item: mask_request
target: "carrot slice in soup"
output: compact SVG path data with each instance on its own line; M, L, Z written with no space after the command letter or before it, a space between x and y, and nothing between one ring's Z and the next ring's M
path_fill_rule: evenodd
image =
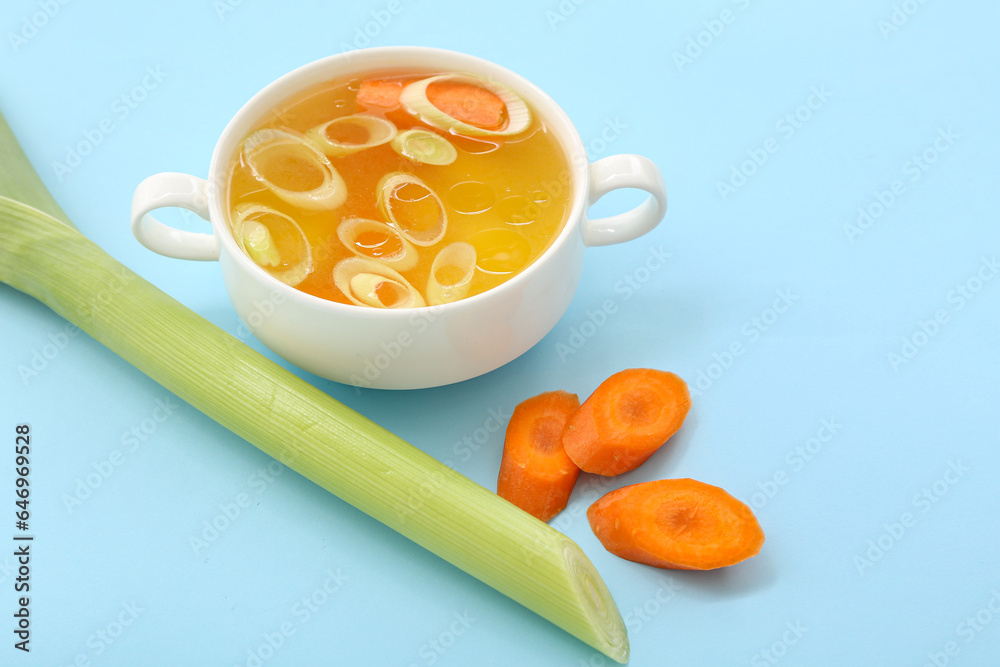
M403 87L403 82L398 80L371 79L363 81L359 88L356 98L358 103L366 107L376 107L386 109L398 106L399 102L399 97Z
M606 549L621 558L661 568L699 570L708 570L732 565L758 554L764 542L764 533L750 508L721 488L690 479L671 479L635 484L612 491L592 504L586 513L593 531Z
M563 391L545 392L521 402L515 409L508 424L497 486L497 494L543 521L548 521L565 507L580 471L563 450L561 439L565 425L580 404L576 395Z
M563 439L565 451L581 470L602 475L616 475L637 468L656 451L681 427L692 404L686 383L675 374L652 369L628 369L613 375L603 382L584 403L568 424Z
M427 100L436 107L459 121L487 129L497 129L504 121L505 103L494 93L486 89L471 84L436 81L427 86L426 92Z

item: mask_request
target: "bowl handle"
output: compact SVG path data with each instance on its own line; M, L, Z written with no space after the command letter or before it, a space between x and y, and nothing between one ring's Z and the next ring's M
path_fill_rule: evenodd
M168 257L193 260L218 260L220 251L219 243L214 233L208 234L180 230L161 223L149 213L155 209L169 207L178 207L190 210L205 220L209 220L207 188L209 183L203 179L183 173L166 172L150 176L139 184L133 196L131 212L131 225L134 236L147 248Z
M634 188L646 191L651 195L643 202L631 210L612 216L586 221L583 227L583 239L586 246L598 246L614 244L632 240L650 231L657 226L665 214L667 205L667 194L661 173L652 161L639 155L621 154L603 158L590 164L590 185L587 203L591 205L610 191L625 188Z

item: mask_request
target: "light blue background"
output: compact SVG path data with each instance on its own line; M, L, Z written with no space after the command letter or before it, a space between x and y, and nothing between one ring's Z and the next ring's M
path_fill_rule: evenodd
M700 389L682 433L640 469L609 483L584 475L568 510L553 522L586 550L607 581L630 628L634 665L988 665L1000 654L1000 503L997 499L1000 281L989 267L1000 252L997 5L986 1L621 3L573 0L489 4L407 0L346 3L184 0L168 3L9 0L0 19L0 107L45 181L80 229L128 266L232 334L239 329L215 264L165 259L142 248L127 229L131 193L140 179L163 170L205 175L214 141L232 114L257 90L287 70L347 47L370 45L417 44L450 48L497 61L536 82L567 110L593 155L638 152L660 165L672 199L664 224L648 236L623 246L590 249L580 292L560 324L528 354L496 372L457 386L411 392L360 391L307 376L321 388L493 490L503 433L476 450L460 444L528 395L560 387L586 396L605 376L630 365L672 369ZM61 339L66 323L32 299L0 288L0 438L13 443L14 423L31 423L33 443L32 653L12 649L13 558L0 547L0 664L69 665L80 657L94 665L247 665L284 626L287 634L263 665L609 665L610 660L288 470L266 478L269 459L170 394L85 335ZM601 491L639 480L688 476L719 485L754 505L768 539L759 557L725 571L697 573L658 571L614 558L596 542L582 513ZM114 128L79 166L60 178L52 165L106 118ZM3 525L13 533L13 448L4 445L0 473ZM141 83L150 67L163 77L126 116L118 99ZM191 546L206 526L243 501L244 507L209 544ZM860 207L876 212L896 181L897 195L861 233L850 232ZM65 343L35 377L18 372L55 340ZM80 505L66 505L80 483L112 470ZM598 204L596 215L617 211L637 199L623 194ZM600 327L583 326L608 299L616 309ZM723 197L734 168L755 172ZM656 271L643 268L654 250L671 255ZM101 639L121 619L131 621L111 643ZM755 169L744 162L768 147L767 161ZM201 228L191 216L174 215L173 223ZM912 159L925 153L933 162L915 170ZM794 133L784 118L800 113Z

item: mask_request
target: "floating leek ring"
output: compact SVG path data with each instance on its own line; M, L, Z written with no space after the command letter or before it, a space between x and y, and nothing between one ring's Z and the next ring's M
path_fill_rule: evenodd
M447 217L445 208L439 196L423 181L414 175L403 172L391 172L383 177L377 187L377 204L379 209L393 227L405 238L416 245L425 247L433 245L442 239L447 229Z
M323 153L304 137L287 131L266 128L257 131L244 141L243 150L245 161L255 178L265 185L283 200L297 207L314 210L334 209L343 204L347 195L347 188L342 178ZM272 151L280 151L278 157L286 164L279 164L277 170L271 170L266 158ZM296 189L294 181L306 181L307 186L318 179L322 181L307 189ZM277 178L288 182L275 183Z
M441 249L433 261L428 279L426 294L429 305L438 305L462 299L466 296L475 273L477 258L475 247L466 242L454 242Z
M365 218L355 218L344 219L337 227L338 237L346 248L358 257L378 261L398 271L405 271L414 267L418 259L418 252L408 240L395 228L383 222Z
M238 205L232 227L234 237L241 249L259 266L277 279L291 286L297 286L313 269L311 249L305 234L294 219L272 208L258 204Z
M398 133L391 141L391 146L398 154L418 162L434 165L447 165L453 163L457 158L457 150L447 139L436 133L423 129L410 129Z
M429 125L461 135L476 136L510 136L525 131L531 124L532 114L523 100L507 86L483 77L467 74L443 74L420 80L405 86L400 95L400 102L407 112ZM497 95L505 105L507 116L507 123L504 129L494 130L476 126L462 121L446 113L431 103L427 96L427 87L437 81L448 81L467 84L483 88Z
M403 276L391 268L377 261L358 257L341 260L335 267L333 274L335 284L354 305L393 309L419 307L426 305L422 296Z
M382 145L394 139L397 133L397 127L391 122L383 118L366 114L356 114L339 117L311 129L306 133L307 137L313 141L329 156L340 157L366 149ZM330 128L340 125L353 125L363 128L367 133L367 140L360 143L342 142L331 139L328 132Z

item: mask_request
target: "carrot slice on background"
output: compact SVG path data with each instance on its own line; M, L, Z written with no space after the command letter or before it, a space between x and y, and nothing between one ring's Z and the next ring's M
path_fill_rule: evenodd
M652 369L628 369L609 376L583 404L570 421L563 437L564 450L582 471L609 476L629 471L639 466L664 444L682 425L691 405L690 393L684 381L675 374Z
M455 83L444 81L436 81L427 86L426 95L429 102L445 113L462 122L486 129L494 129L501 125L505 108L504 102L494 93L484 88L466 83Z
M357 102L366 107L377 107L386 109L398 106L399 102L399 97L403 87L403 81L386 79L372 79L361 82L356 98Z
M570 417L580 406L578 396L564 391L552 391L530 398L517 405L508 423L497 485L497 494L543 521L547 521L565 508L580 470L563 451L561 439L565 425Z
M732 565L758 554L764 542L764 533L750 508L721 488L691 479L670 479L635 484L612 491L592 504L586 513L593 531L606 549L620 558L661 568L699 570L708 570Z

